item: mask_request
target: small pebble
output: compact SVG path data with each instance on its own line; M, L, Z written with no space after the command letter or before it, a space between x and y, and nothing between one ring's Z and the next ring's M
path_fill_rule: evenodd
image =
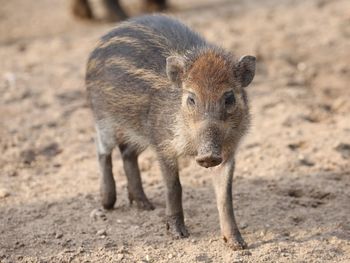
M234 261L231 262L236 263L243 263L243 259L239 257L238 257L232 260Z
M240 229L244 229L248 227L248 224L247 223L243 223L241 224L240 225Z
M112 248L116 248L117 246L114 242L110 241L108 241L104 244L104 248L108 249Z
M260 233L260 236L263 237L265 236L267 231L266 230L262 230Z
M168 257L168 259L172 259L173 258L173 254L169 254Z
M102 230L98 230L96 234L99 236L106 236L107 234L105 229L100 229Z
M103 219L101 220L106 220L107 218L105 214L102 210L103 209L95 209L90 213L90 217L94 219L95 220L99 218Z
M117 256L117 261L121 261L124 257L124 254L118 253Z
M8 86L12 89L14 89L16 86L16 75L12 72L6 72L3 76Z
M120 253L128 253L128 250L126 246L124 245L122 246L118 249L119 254Z
M53 157L57 155L62 152L62 148L61 150L58 144L54 142L55 143L51 143L46 146L39 151L39 154L43 155L47 157Z
M345 159L349 159L350 157L350 144L344 143L339 143L335 148L335 150L339 152L342 156Z
M32 149L27 149L29 150L25 150L20 153L20 156L22 160L22 162L29 165L36 160L36 154L34 150Z
M249 256L253 254L248 250L242 250L241 252L240 250L240 255L243 256Z
M289 237L290 236L290 232L286 230L282 232L281 235L285 237Z
M8 176L10 177L14 177L18 176L18 172L17 171L13 171L9 173Z
M306 82L304 77L302 76L295 76L290 78L289 78L286 84L287 86L292 87L301 86L305 85L305 81Z
M315 163L311 161L304 156L303 155L299 155L298 157L299 161L300 164L306 166L314 166L315 164Z
M294 151L298 149L299 148L303 147L305 144L305 142L303 141L297 141L299 142L291 143L287 145L289 149Z
M8 192L6 189L0 189L0 199L5 198L9 196L10 196L9 190Z
M63 237L63 234L61 233L56 233L55 236L56 239L59 239Z

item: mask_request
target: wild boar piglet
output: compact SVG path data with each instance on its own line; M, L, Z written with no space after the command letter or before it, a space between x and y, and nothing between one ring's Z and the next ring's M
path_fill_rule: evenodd
M256 58L252 56L246 56L236 59L232 54L209 42L180 22L167 16L153 15L136 18L121 23L102 38L89 57L86 76L86 86L95 121L98 158L101 172L101 194L103 208L112 209L116 201L116 191L115 182L112 172L112 151L117 145L120 150L128 183L127 187L130 203L135 202L139 208L150 210L155 209L144 193L138 163L138 155L149 146L154 150L159 161L166 188L166 226L169 232L178 237L185 237L189 235L185 225L182 204L182 191L178 170L178 157L183 156L193 156L200 167L211 168L223 239L234 249L242 249L246 247L235 221L232 200L232 180L234 168L234 158L239 142L248 129L250 117L246 88L254 78Z

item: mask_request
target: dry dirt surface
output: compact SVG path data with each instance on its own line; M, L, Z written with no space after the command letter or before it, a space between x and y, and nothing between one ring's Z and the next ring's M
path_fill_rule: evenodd
M174 240L166 234L164 221L165 207L164 188L156 159L152 151L146 151L140 158L145 191L157 208L153 211L141 211L129 205L121 160L118 151L114 156L114 171L117 183L118 199L113 211L102 211L99 200L99 177L95 151L93 122L86 102L83 78L87 57L100 36L112 28L113 24L93 23L74 20L69 14L69 2L60 0L12 0L1 1L0 16L0 262L350 262L350 2L346 0L302 0L172 1L170 12L212 41L239 55L252 54L258 57L257 75L249 91L253 117L253 124L237 155L237 164L233 188L236 217L242 233L250 248L244 251L231 251L221 240L214 193L210 178L211 170L199 167L192 159L181 160L181 175L186 222L191 235L188 239Z

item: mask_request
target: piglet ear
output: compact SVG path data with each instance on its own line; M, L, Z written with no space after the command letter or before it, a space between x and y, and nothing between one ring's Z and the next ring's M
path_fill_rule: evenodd
M166 73L168 78L171 82L179 84L181 81L182 77L184 73L185 62L183 57L177 56L169 56L166 60Z
M248 55L240 58L240 59L237 66L237 76L238 78L241 82L242 87L246 87L250 84L253 79L255 74L256 62L256 58L253 56Z

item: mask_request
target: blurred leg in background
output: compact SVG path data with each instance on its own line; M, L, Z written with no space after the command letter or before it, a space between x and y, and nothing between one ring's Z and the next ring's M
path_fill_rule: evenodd
M144 10L147 12L155 12L164 11L167 7L167 5L166 0L146 0L144 4Z
M92 19L93 17L92 11L89 4L88 0L73 0L72 3L72 7L71 5L72 11L74 16L85 19Z
M120 4L119 0L100 0L102 5L105 10L105 16L103 19L110 22L114 22L124 20L128 18L128 16L125 12ZM72 11L73 15L79 18L91 20L96 19L96 15L94 13L94 9L89 0L72 0ZM144 0L144 8L145 12L157 12L165 10L167 6L166 0Z
M119 1L117 0L103 0L103 3L105 7L106 11L106 20L112 22L124 20L129 17L128 16L124 11L120 5Z

